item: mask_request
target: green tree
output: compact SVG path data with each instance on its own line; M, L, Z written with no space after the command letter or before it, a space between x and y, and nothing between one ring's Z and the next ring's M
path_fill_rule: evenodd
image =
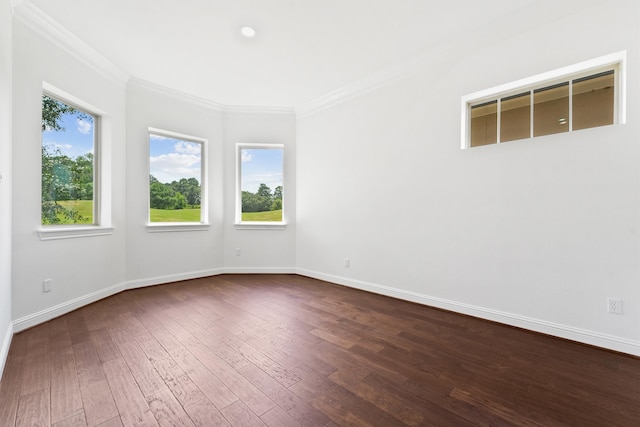
M199 181L195 178L183 178L178 181L173 181L170 186L177 192L183 195L186 199L188 205L195 206L199 206L201 203L201 191Z
M271 199L272 195L271 193L271 189L266 185L267 184L261 183L257 192L257 195L263 197Z
M272 204L271 206L271 210L278 210L282 209L283 204L282 199L282 195L283 187L281 186L277 186L274 191L273 196Z
M42 95L42 131L48 130L53 131L64 131L65 129L61 123L61 119L64 114L74 114L81 119L85 119L89 117L88 115L47 95Z
M154 209L175 209L175 191L171 187L160 182L157 181L150 184L150 207Z
M262 212L271 210L271 199L263 196L246 191L242 191L242 212Z
M44 146L41 150L41 159L42 163L41 174L42 187L41 196L41 224L78 223L87 222L87 218L82 217L77 211L63 207L57 202L62 200L79 199L83 192L87 193L89 189L87 185L90 181L90 196L86 199L93 199L93 157L87 159L91 160L90 170L86 163L81 160L79 164L67 156L63 155L59 149L51 150ZM46 95L42 95L42 121L41 125L42 131L46 130L60 132L65 130L61 123L62 116L66 114L74 114L79 118L88 118L87 114ZM80 174L76 177L76 172ZM90 179L86 178L90 174Z
M277 200L278 199L282 200L283 187L281 186L277 186L274 191L273 198Z
M177 191L174 195L174 208L172 209L183 209L187 207L187 200L184 195L178 192Z
M150 175L150 207L153 209L161 209L170 210L183 209L187 207L188 203L187 197L175 189L179 186L179 182L175 181L170 184L161 183L152 175Z
M88 153L77 157L71 166L72 178L72 198L76 200L93 200L93 171L94 157L92 153Z

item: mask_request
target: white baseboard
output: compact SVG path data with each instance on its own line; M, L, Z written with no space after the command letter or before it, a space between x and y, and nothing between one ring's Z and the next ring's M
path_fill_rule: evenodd
M84 296L82 296L74 299L57 305L53 307L23 317L13 321L14 334L67 313L79 308L120 292L126 289L124 284L119 284Z
M267 267L240 267L236 268L222 268L162 276L125 282L97 292L92 293L24 317L13 321L3 341L0 356L0 373L6 359L13 334L67 313L76 309L125 290L223 274L296 274L400 299L493 321L578 342L633 355L640 356L640 341L628 339L523 316L427 295L391 287L300 268L286 267L271 268Z
M126 282L126 289L132 289L163 284L206 277L223 274L225 271L221 268L216 268L218 269L203 270L192 272L188 272L155 277L144 279L134 280Z
M239 267L237 268L225 268L224 271L225 274L296 274L296 268L292 267Z
M72 300L23 317L12 322L9 336L50 320L79 308L128 289L133 289L192 279L214 276L227 273L230 274L295 274L295 268L291 267L273 268L264 267L266 268L221 268L161 276L144 279L128 281ZM6 351L8 351L8 345L5 340L3 345L7 345ZM0 357L5 356L3 352ZM4 346L1 351L5 351ZM8 339L10 344L11 338Z
M13 323L9 323L7 331L4 338L2 342L2 346L0 349L0 379L2 379L4 368L7 360L10 347L14 331L13 328Z
M132 289L186 280L215 276L223 274L296 274L296 269L293 267L238 267L236 268L220 268L208 270L204 270L193 272L188 272L163 276L158 276L146 279L135 280L126 282L128 289Z
M440 298L395 288L323 273L305 269L299 268L295 272L300 275L400 299L447 310L533 331L594 346L629 354L640 357L640 341L632 340L546 321L459 302Z

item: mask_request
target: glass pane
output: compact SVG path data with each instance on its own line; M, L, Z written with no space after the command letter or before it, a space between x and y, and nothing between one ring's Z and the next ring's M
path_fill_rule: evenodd
M594 75L579 79L573 81L573 129L576 130L613 124L614 120L614 72L612 70L607 72Z
M42 225L59 224L94 224L94 149L96 117L44 94L42 100L42 161L41 178L42 182L41 203L41 221Z
M150 222L201 222L201 198L202 194L200 184L202 160L202 144L197 142L183 140L160 135L150 134L150 178L150 205Z
M530 138L530 104L531 94L529 92L501 99L501 111L500 140L503 142L526 138Z
M471 127L470 146L472 147L497 143L497 101L492 101L487 103L474 106L471 107Z
M283 218L283 148L240 148L241 162L241 189L242 193L241 218L243 222L281 222Z
M568 81L560 84L551 86L534 91L534 136L539 136L565 132L568 132L569 128L568 122L569 118L569 86Z

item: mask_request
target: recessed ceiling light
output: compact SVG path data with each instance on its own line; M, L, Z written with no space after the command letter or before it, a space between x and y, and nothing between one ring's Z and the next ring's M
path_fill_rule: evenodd
M256 36L256 31L253 27L244 25L240 29L240 31L243 36L247 38L252 38Z

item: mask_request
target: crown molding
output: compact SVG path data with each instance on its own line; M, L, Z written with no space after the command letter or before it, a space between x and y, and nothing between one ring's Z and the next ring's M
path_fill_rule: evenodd
M384 87L428 69L433 68L448 61L455 61L456 57L474 52L467 40L467 36L474 36L477 44L480 40L487 45L498 42L506 37L498 28L478 34L474 34L472 29L468 29L458 37L447 40L440 40L429 48L406 60L387 67L365 77L350 83L308 102L302 104L296 107L297 118L302 118L308 116ZM534 9L538 8L534 1L523 5L513 12L515 17L516 12L521 14ZM510 29L509 35L528 30L531 24L526 27L514 24L514 28Z
M131 77L128 83L128 87L133 90L140 89L150 91L165 96L169 96L179 101L183 102L205 109L231 115L242 114L277 114L294 115L296 111L292 108L284 107L252 106L240 106L220 104L205 98L200 97L142 79L135 77Z
M451 58L453 52L455 52L456 41L450 41L445 43L441 43L409 59L387 67L379 71L334 90L311 101L296 107L297 118L302 118L329 108L389 85L395 82L405 79L422 71L431 68L447 59Z
M201 108L218 112L225 112L225 106L210 100L180 91L136 77L131 77L128 82L128 88L133 90L140 89L148 91L162 95L171 97L175 99Z
M124 86L129 79L129 75L56 21L49 16L39 8L30 2L23 0L11 0L14 16L29 28L50 41L76 58L92 69L111 81L119 85Z
M228 105L224 107L225 113L230 114L245 114L243 115L252 114L271 114L292 115L296 115L296 110L292 107L280 107L258 106L242 106Z
M398 64L389 67L363 78L343 86L302 105L296 107L296 115L301 118L316 113L365 94L376 90L417 73L426 68L433 65L434 51L430 51ZM438 51L443 50L438 47Z

